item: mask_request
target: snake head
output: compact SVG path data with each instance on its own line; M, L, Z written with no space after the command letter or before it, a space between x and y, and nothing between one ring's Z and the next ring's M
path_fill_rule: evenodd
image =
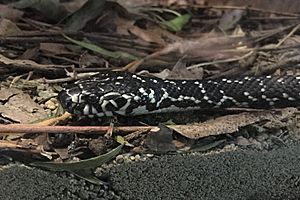
M96 117L120 115L125 115L126 109L130 103L132 96L123 93L119 91L112 85L103 85L93 81L89 82L85 81L86 82L80 82L70 87L63 90L59 93L58 98L63 108L70 113L81 116Z

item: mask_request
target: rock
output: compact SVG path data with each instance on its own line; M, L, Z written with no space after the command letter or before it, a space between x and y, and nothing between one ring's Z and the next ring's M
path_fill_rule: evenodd
M236 139L236 144L242 146L246 146L250 145L250 143L248 139L242 136L238 136Z

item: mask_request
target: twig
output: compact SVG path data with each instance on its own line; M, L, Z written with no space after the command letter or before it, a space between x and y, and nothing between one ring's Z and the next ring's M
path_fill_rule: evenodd
M257 8L245 6L240 6L222 5L213 5L209 6L203 5L195 5L192 7L201 8L212 9L210 8L219 9L229 9L236 10L234 9L245 10L254 11L266 13L273 14L275 14L289 16L299 17L299 14L295 13L287 12L283 12L271 10L269 10Z
M73 65L63 65L45 64L40 64L30 60L26 60L18 59L13 60L4 56L0 54L0 63L2 63L6 65L11 65L17 68L28 70L33 70L44 71L48 71L46 72L57 70L60 68L60 69L73 67Z
M76 80L84 79L92 76L98 74L98 72L90 72L88 73L79 73L75 75L77 76L72 75L69 77L64 78L52 79L51 80L47 79L43 79L43 82L46 83L52 84L61 83L68 82Z
M89 134L94 133L104 135L107 131L107 130L111 128L110 126L44 126L29 124L11 124L7 125L0 125L0 133L4 134L8 133L12 134L27 133L38 133L42 134L47 133L58 133L67 134L65 133ZM140 131L155 130L156 127L138 126L121 126L123 127L118 127L114 128L114 131L119 132L123 132L127 133L129 132Z
M252 55L254 51L252 49L251 51L242 56L236 58L232 58L220 60L212 61L213 62L208 62L192 65L186 68L189 70L204 66L216 64L225 63L236 61L238 61L246 58Z
M0 149L13 149L15 151L27 153L31 153L40 155L41 154L41 150L38 145L33 145L23 144L22 142L12 141L0 140Z
M281 46L285 41L289 38L299 29L300 25L299 23L298 25L291 30L289 34L285 36L282 40L277 43L276 46L277 47Z

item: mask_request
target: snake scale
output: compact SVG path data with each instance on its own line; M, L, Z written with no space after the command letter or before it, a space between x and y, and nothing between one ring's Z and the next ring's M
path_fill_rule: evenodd
M293 75L273 76L247 76L236 78L224 78L209 80L165 80L157 78L140 76L135 74L124 72L105 72L85 80L78 81L64 89L59 94L59 99L64 109L69 112L76 115L92 117L101 117L105 116L109 117L118 115L131 116L163 112L175 112L185 110L238 107L243 108L261 108L265 109L270 108L295 107L300 105L300 76Z

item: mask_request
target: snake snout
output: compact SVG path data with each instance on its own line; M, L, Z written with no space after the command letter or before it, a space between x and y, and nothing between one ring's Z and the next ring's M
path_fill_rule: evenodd
M69 95L66 90L62 90L58 95L58 99L64 109L68 112L72 113L74 109L72 101L72 96Z
M73 87L71 88L62 90L59 94L58 96L58 100L59 100L62 106L67 112L77 115L97 116L101 116L103 115L101 107L101 103L100 98L101 94L95 94L91 92L88 90L79 90L81 89L77 87Z

